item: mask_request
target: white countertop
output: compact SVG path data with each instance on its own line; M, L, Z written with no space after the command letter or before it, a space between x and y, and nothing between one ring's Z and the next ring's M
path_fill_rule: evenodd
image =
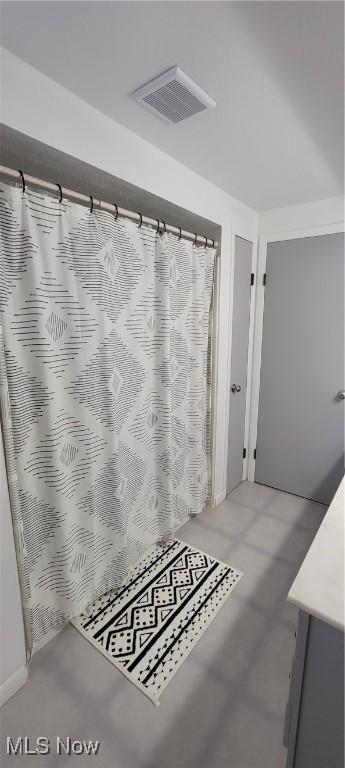
M344 617L344 502L345 488L343 479L306 556L288 594L288 600L312 615L343 631L345 630Z

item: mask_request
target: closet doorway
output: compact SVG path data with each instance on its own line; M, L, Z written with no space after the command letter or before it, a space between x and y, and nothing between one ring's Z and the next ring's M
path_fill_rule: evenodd
M254 274L252 278L252 265L253 243L239 236L235 236L234 257L234 284L233 291L232 338L230 380L229 405L228 452L227 463L227 476L226 493L230 493L243 479L243 463L245 455L245 425L247 394L247 381L251 296Z
M343 474L344 434L344 232L267 243L267 250L261 366L255 469L255 481L294 494L326 504L330 503Z

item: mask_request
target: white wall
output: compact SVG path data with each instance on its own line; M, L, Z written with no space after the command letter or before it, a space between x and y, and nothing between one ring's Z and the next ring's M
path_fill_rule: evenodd
M340 196L316 201L306 204L268 210L260 213L258 219L258 227L259 235L267 237L269 234L286 233L297 231L297 234L305 230L319 229L324 226L328 228L332 225L344 221L344 197Z
M12 525L2 439L0 430L0 494L1 534L0 565L0 625L1 629L0 640L0 704L2 704L26 682L27 675L23 626L19 587Z

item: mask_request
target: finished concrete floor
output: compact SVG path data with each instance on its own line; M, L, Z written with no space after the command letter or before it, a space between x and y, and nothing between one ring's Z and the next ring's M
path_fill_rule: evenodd
M244 482L220 505L193 519L179 531L179 538L225 561L244 572L242 579L224 606L167 688L157 709L70 625L35 656L30 667L29 682L1 709L1 768L20 766L44 766L104 768L281 768L285 765L286 751L282 743L284 718L289 686L289 676L294 649L297 610L286 602L287 593L322 519L325 508L318 504L260 485ZM7 757L4 752L6 736L29 736L31 745L39 735L51 739L52 751L48 756ZM63 738L101 740L97 757L56 755L56 736Z

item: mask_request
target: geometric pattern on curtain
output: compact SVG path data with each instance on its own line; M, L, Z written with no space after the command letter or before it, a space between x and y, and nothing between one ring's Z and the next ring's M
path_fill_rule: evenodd
M84 610L90 602L123 584L135 562L155 543L167 542L190 515L201 512L208 494L209 422L207 387L209 372L209 322L215 252L166 234L160 237L153 229L97 211L30 190L26 192L1 183L0 192L1 249L0 268L1 351L1 419L28 646L29 650L48 632Z

